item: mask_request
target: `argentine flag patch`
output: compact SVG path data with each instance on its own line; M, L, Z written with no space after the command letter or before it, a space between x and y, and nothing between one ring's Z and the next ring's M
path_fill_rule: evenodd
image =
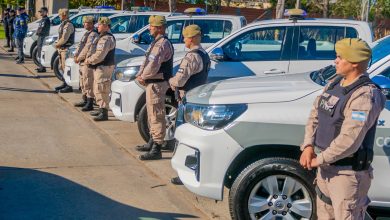
M361 121L365 121L367 116L367 114L365 112L361 111L352 111L352 119L354 120Z

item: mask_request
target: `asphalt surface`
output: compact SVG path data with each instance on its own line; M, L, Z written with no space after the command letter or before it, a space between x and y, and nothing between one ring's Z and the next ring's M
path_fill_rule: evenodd
M25 65L17 65L12 57L0 48L0 169L0 219L209 219L206 215L180 194L178 190L157 176L122 145L103 129L74 107L65 99L54 93L45 80L49 80L58 83L51 73L38 77L29 72ZM135 142L141 142L138 136ZM107 126L115 126L108 122ZM73 94L74 98L80 96Z

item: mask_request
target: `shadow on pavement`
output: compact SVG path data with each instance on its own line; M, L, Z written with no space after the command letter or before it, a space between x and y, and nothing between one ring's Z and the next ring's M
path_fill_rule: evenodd
M55 91L47 90L41 90L27 89L17 88L1 87L0 85L0 91L7 91L22 92L39 93L49 93L56 94L56 92Z
M8 77L23 78L30 78L34 79L45 78L52 78L56 76L53 76L49 75L37 76L27 75L11 74L0 74L0 77Z
M199 218L196 216L177 213L152 212L120 203L81 185L59 176L45 172L31 169L8 167L0 167L0 196L1 200L0 211L0 219L100 219L127 219L131 220L162 219Z

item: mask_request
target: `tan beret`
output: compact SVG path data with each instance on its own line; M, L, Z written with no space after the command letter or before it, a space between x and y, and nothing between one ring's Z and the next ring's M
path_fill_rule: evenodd
M84 16L83 19L83 23L94 23L94 17L92 16Z
M197 25L193 24L195 25L190 25L186 27L185 28L183 31L183 36L187 38L193 37L197 35L200 35L201 33L201 28Z
M66 8L61 8L60 10L59 8L58 14L60 15L64 15L68 16L69 14L69 10Z
M166 24L166 20L164 16L156 15L151 15L149 18L149 24L152 26L162 26Z
M99 24L110 25L111 24L111 20L107 17L100 17L99 20L98 24L99 22Z
M356 38L346 38L341 40L336 43L335 48L337 55L346 60L352 63L358 63L360 62L369 60L371 57L371 53L372 53L371 49L367 43L364 40Z

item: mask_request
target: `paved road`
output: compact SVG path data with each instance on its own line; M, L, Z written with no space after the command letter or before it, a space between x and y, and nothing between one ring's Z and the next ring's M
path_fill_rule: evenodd
M180 219L207 218L188 201L176 197L177 193L174 188L165 184L155 176L116 142L86 117L44 86L41 80L33 76L22 66L16 65L13 59L0 48L0 193L0 219Z

